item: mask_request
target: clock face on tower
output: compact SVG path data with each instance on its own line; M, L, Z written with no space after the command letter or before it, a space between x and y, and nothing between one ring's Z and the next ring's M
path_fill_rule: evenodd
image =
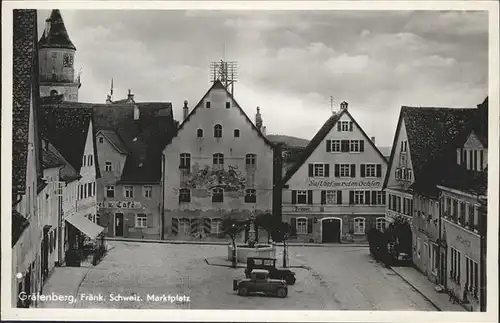
M64 54L63 59L63 63L64 67L73 67L73 55L68 54Z

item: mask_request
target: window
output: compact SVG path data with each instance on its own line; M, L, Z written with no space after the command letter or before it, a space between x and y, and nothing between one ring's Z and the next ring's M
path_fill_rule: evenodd
M412 171L411 169L407 169L406 172L407 175L406 178L409 182L410 181L412 180Z
M354 233L357 234L364 234L365 232L365 219L363 218L355 218L354 221Z
M87 156L84 155L82 161L82 166L86 166Z
M354 191L354 204L365 204L365 191Z
M437 274L438 264L438 248L437 244L432 243L431 248L431 257L430 255L431 261L431 270L433 274Z
M100 225L100 214L96 214L96 224Z
M417 255L419 259L421 255L421 248L420 241L420 237L417 237L417 245L416 243Z
M460 253L456 248L450 247L450 264L451 262L450 278L459 284L460 280Z
M190 190L185 188L181 188L179 194L179 202L182 203L182 202L189 203L190 201Z
M376 221L376 229L380 231L384 231L386 227L386 219L384 218L377 218Z
M372 204L379 205L385 205L385 192L381 191L376 191L375 197L375 201L372 201Z
M144 186L143 187L143 194L145 198L150 198L148 199L152 198L152 186L148 185Z
M203 129L197 129L197 136L198 138L202 138L203 136Z
M219 124L218 124L214 126L214 137L217 138L221 138L222 136L222 126Z
M341 140L340 143L340 151L343 152L349 152L350 150L350 141L348 140Z
M475 208L474 204L470 204L469 202L468 207L468 219L469 227L473 228L473 226L474 228L476 223L475 214Z
M88 166L92 166L93 164L93 155L89 155L88 158Z
M297 204L306 204L307 202L307 191L305 190L298 190L297 193Z
M125 198L133 198L133 186L124 186L124 194Z
M313 170L314 170L313 175L315 177L324 177L325 175L325 164L314 164L313 167L314 167Z
M180 233L184 235L190 235L191 233L191 228L190 219L186 218L183 218L179 220L179 233Z
M214 188L212 191L212 202L221 203L223 202L223 189L221 188Z
M231 102L226 102L225 107L226 105L226 109L230 109L231 105Z
M112 162L110 161L106 161L105 164L105 171L108 172L112 172Z
M63 65L64 67L71 68L73 65L73 56L67 53L64 53L63 58Z
M137 214L136 217L135 227L140 228L146 228L147 226L147 218L146 214Z
M245 192L245 203L256 203L256 190L254 189L247 189Z
M349 131L349 121L339 121L339 131Z
M337 191L331 190L327 190L325 194L326 198L326 204L332 205L337 203L340 204L337 200Z
M214 234L218 234L222 232L222 220L220 219L211 219L211 233Z
M217 165L223 166L224 162L224 155L221 153L216 153L214 154L213 155L213 164L214 166Z
M465 289L470 292L471 292L472 296L477 299L478 297L478 293L477 295L479 284L479 280L478 263L467 257L465 257L466 261L466 282Z
M401 144L401 152L406 152L407 150L407 141L402 141Z
M235 138L239 138L240 136L240 130L239 129L235 129L234 132L234 136Z
M109 198L114 198L115 196L115 187L112 185L106 185L106 189L105 187L106 193L106 197Z
M96 194L96 184L94 181L92 184L92 196L95 196Z
M466 204L463 202L459 202L459 219L458 219L461 224L465 225L465 217L466 213L465 206Z
M103 143L104 142L104 138L103 137L99 137L99 143Z
M458 215L458 201L455 199L453 199L452 202L452 219L455 221L457 221Z
M360 140L351 140L350 143L350 151L353 152L360 152Z
M330 140L330 147L331 147L330 151L333 152L339 152L341 151L340 140Z
M206 101L205 104L206 108L211 108L211 102L210 101Z
M350 172L351 166L350 164L340 164L340 177L349 177L351 176Z
M377 165L375 164L366 164L364 165L365 171L365 177L377 177Z
M188 153L181 153L180 156L180 164L179 168L184 169L190 169L190 154Z
M245 162L248 168L249 167L255 167L256 163L256 155L254 154L246 154Z
M296 230L297 234L306 234L308 233L307 228L307 219L305 218L297 218L296 223Z

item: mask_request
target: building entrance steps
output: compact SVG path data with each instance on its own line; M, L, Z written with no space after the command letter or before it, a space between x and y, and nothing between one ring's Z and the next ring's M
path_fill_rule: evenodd
M445 293L440 293L435 290L435 285L427 279L427 277L423 275L418 271L411 267L390 267L394 272L414 288L431 303L437 308L441 311L466 311L465 308L458 304L454 304L449 300L449 296Z
M57 299L50 299L43 301L42 300L38 302L38 308L74 308L75 304L71 302L71 297L78 301L78 297L77 293L80 285L85 278L92 266L87 267L56 267L46 282L43 287L43 295L46 295L51 298L59 298Z

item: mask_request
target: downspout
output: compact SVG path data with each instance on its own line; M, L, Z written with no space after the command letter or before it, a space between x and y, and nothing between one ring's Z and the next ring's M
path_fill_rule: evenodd
M165 217L164 205L165 197L165 156L162 152L162 161L161 166L162 164L161 175L160 187L161 191L160 212L161 212L160 219L160 240L164 240L165 229L164 225L165 221L164 217Z

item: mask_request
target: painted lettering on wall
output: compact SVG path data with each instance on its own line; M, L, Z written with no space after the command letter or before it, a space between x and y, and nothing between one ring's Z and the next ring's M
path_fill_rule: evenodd
M471 242L468 240L458 235L457 234L456 240L464 244L464 245L468 245L466 246L471 247Z
M309 179L309 187L328 188L343 188L341 187L350 188L371 188L375 187L377 188L381 186L381 181L374 180L370 181L371 180L348 181L326 180L319 180Z
M309 207L303 207L297 206L293 206L293 211L296 212L310 212L311 210L311 208Z
M98 203L98 208L111 208L130 209L140 209L142 206L140 202L132 201L103 201Z

